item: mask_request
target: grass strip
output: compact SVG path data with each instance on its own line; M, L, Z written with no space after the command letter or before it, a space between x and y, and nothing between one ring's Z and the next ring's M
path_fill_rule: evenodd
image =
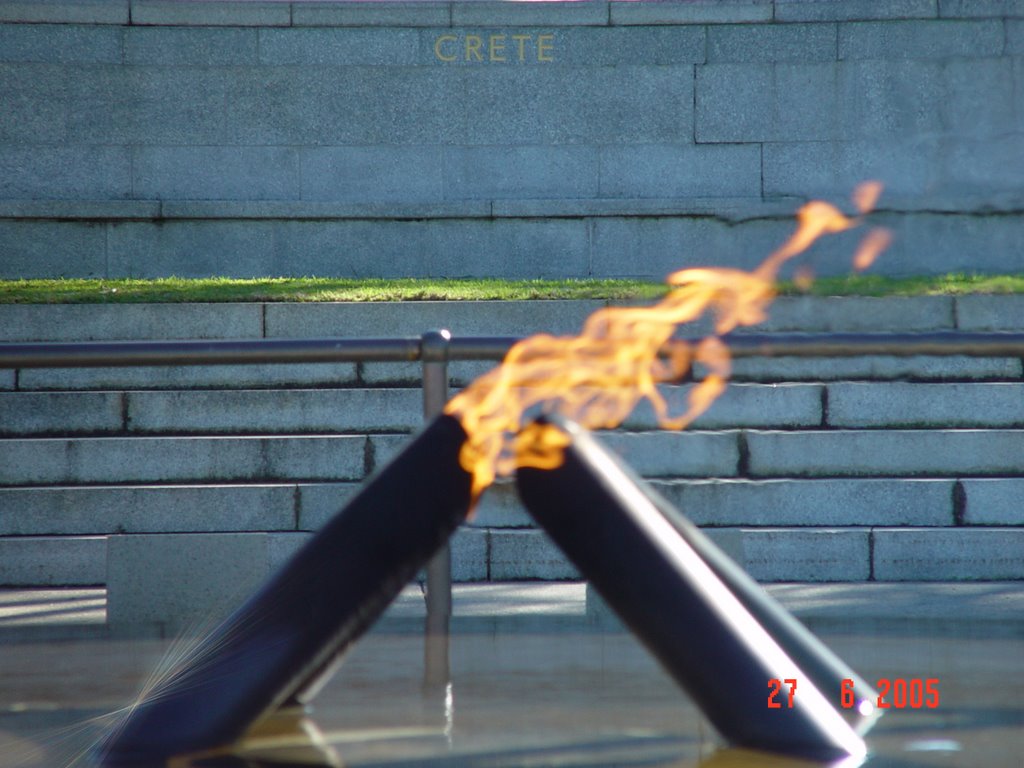
M76 279L0 281L0 303L57 304L84 303L263 302L348 302L536 300L597 299L631 301L658 300L668 290L664 284L637 280L568 280L313 278L272 278L250 279L209 278L189 279L172 277L152 280L98 280ZM818 279L806 291L786 282L779 287L782 295L810 294L820 296L902 296L1024 293L1024 274L988 275L951 274L947 275L898 278L863 276Z

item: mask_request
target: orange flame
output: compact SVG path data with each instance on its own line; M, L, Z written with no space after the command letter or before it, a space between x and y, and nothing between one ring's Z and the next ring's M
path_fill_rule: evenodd
M727 346L714 335L693 345L672 337L678 326L712 311L716 336L763 321L775 293L775 280L782 265L811 246L821 235L840 232L859 225L862 219L847 217L832 205L814 200L798 210L795 234L752 272L722 268L689 268L668 275L669 293L654 306L598 309L586 321L580 335L559 337L541 334L522 340L510 349L502 365L474 381L451 400L444 411L458 418L469 436L460 453L460 464L472 474L474 501L498 476L511 474L517 466L551 468L560 465L567 438L562 431L534 423L522 426L535 409L563 414L590 429L609 429L618 426L643 398L651 402L661 428L682 429L707 409L725 388L732 364ZM673 417L656 385L684 378L694 363L704 364L709 373L690 391L687 411ZM870 232L857 256L858 264L871 261L889 241L884 229ZM882 186L871 181L857 188L854 203L863 215L872 209Z

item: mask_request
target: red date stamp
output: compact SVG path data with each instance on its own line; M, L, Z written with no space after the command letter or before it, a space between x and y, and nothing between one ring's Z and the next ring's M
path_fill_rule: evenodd
M878 695L874 705L879 709L905 709L938 708L940 700L939 678L913 679L896 678L892 679L882 678L877 681ZM799 682L791 677L784 679L769 679L768 684L769 692L767 703L769 709L793 708ZM847 709L857 706L853 679L843 679L840 693L840 705Z

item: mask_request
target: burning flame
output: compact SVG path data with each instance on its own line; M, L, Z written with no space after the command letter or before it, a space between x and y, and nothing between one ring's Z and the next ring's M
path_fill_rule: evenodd
M524 415L539 406L545 413L559 413L591 429L616 428L644 397L651 402L662 429L682 429L707 409L725 388L732 364L727 346L716 336L763 321L775 293L775 281L782 265L811 246L819 237L860 226L862 217L847 217L831 204L813 200L798 210L795 234L752 272L723 268L691 268L668 275L669 293L653 307L604 308L590 315L578 336L535 335L512 346L501 365L473 382L450 401L444 411L458 419L469 436L460 453L460 463L473 477L473 501L500 475L510 475L518 465L550 469L560 465L567 438L562 431L534 422L523 428ZM707 367L708 374L690 391L687 411L673 417L656 385L682 379L696 362ZM679 325L696 319L709 310L714 314L714 335L693 344L672 337ZM889 243L889 232L875 228L863 240L853 260L857 270L866 268ZM862 216L872 210L883 187L877 182L868 182L857 187L852 200ZM798 283L809 281L809 273L798 273Z

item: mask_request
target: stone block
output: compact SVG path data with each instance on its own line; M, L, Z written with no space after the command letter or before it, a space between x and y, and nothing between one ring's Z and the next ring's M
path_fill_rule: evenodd
M616 1L610 2L610 20L613 25L643 24L710 24L764 22L772 20L773 12L771 0L676 0L667 2L649 3L621 2Z
M942 21L910 20L906 21L858 22L840 25L838 41L839 59L948 58L968 56L1000 56L1003 52L1004 36L1002 20L966 21Z
M261 335L262 307L257 304L219 304L43 305L0 305L0 337L9 342L48 341L208 339L257 338Z
M939 0L939 17L944 18L998 18L1006 16L1015 17L1024 16L1024 4L1019 0Z
M3 179L0 194L9 198L83 198L114 199L128 197L131 192L131 164L130 149L119 146L45 146L9 145L0 149L0 173Z
M418 336L431 329L447 328L455 336L516 336L542 331L557 334L578 332L584 320L594 311L606 305L601 300L578 300L574 301L527 301L461 302L425 301L390 303L271 303L266 306L266 337L271 338L342 337L373 337Z
M837 94L838 67L837 62L783 63L736 63L710 64L697 67L695 137L698 142L825 141L838 139L844 135L845 127L841 122L842 107Z
M1024 473L1024 464L1020 458L1024 449L1024 430L913 430L843 431L787 433L779 432L752 432L746 435L749 452L749 473L751 477L847 477L851 476L906 477L922 476L935 477L1018 475Z
M105 368L87 369L80 368L24 369L19 372L20 388L25 390L126 389L224 388L247 387L314 386L319 385L334 386L358 383L355 364L331 364L202 366Z
M107 547L107 623L113 627L158 623L179 629L198 626L202 628L212 627L247 598L271 573L271 535L264 533L191 533L187 534L127 535L109 537Z
M525 528L532 527L534 523L522 504L512 482L499 480L484 493L468 521L469 525L479 528Z
M302 198L309 200L332 200L358 202L400 201L429 201L442 199L444 195L442 167L442 151L436 147L355 146L351 147L314 147L301 149Z
M1007 186L1004 179L999 179L999 171L1006 173L1020 173L1022 163L1019 159L1022 141L1019 136L1008 135L1020 127L1021 123L1013 108L1014 89L1016 85L1012 58L1001 58L954 59L945 63L944 74L945 97L942 102L942 117L945 131L955 136L983 140L974 142L955 142L956 145L966 144L966 151L960 150L968 164L952 162L948 165L957 173L949 183L951 187L961 179L976 181L972 186L981 187L978 177L992 179L1000 187ZM998 158L998 163L984 162L987 157ZM1010 168L1001 168L1000 164L1009 162ZM972 168L972 163L982 167Z
M8 280L62 277L102 278L107 276L105 248L105 231L102 226L89 223L11 221L0 221L0 279ZM0 326L0 336L9 333L6 326ZM13 304L0 310L0 316L6 313Z
M155 67L91 66L69 70L67 77L67 139L70 144L127 145L217 145L225 143L227 137L225 113L229 89L237 68L209 67Z
M755 268L767 254L770 244L784 242L791 228L789 221L761 220L734 226L709 216L705 217L690 217L598 218L593 222L591 276L597 278L631 277L661 281L669 274L683 268L702 266L726 266L749 270Z
M26 23L105 24L124 25L129 24L129 0L8 0L0 5L0 21Z
M829 297L825 299L809 296L779 297L772 303L767 320L748 329L755 333L802 332L898 332L905 333L954 329L953 296L889 297Z
M147 198L226 199L294 199L300 197L300 157L297 149L277 147L190 147L140 147L133 150L131 174L134 194Z
M155 27L131 26L124 30L124 64L132 66L233 66L257 64L259 48L258 31L254 29L203 27Z
M784 581L817 582L864 581L870 577L869 532L865 529L821 528L778 528L774 529L743 529L742 538L744 558L742 562L751 577L762 582L780 582Z
M51 537L19 536L0 538L0 584L7 586L62 586L103 584L105 580L107 541L105 537Z
M296 27L305 26L319 27L340 26L404 26L451 26L450 2L432 2L426 0L414 2L350 2L342 3L292 2L292 25Z
M164 219L234 219L251 220L274 219L304 219L329 220L363 220L461 218L492 218L491 203L487 201L358 202L289 200L167 200L159 203L158 214ZM0 212L5 204L0 200Z
M1024 296L1008 294L1009 295L967 295L956 297L957 329L965 331L1024 331Z
M0 26L0 62L35 62L47 64L120 64L122 60L122 39L121 30L112 26L99 25L10 24Z
M908 525L933 526L952 525L953 517L953 480L874 480L829 479L825 480L737 480L653 481L653 487L696 524L715 526L829 526Z
M946 62L935 60L866 59L862 60L846 60L836 63L836 80L819 85L830 89L835 99L833 106L837 109L835 131L825 138L883 140L903 140L912 136L929 137L943 134L945 130L942 120L948 93ZM790 140L780 134L778 140Z
M419 63L419 31L402 26L385 29L332 27L317 28L262 29L259 33L259 63L268 66L302 66L317 65L340 66L408 66Z
M462 527L455 532L450 540L452 571L452 581L458 583L484 581L488 580L489 533L484 530Z
M1016 580L1024 573L1024 529L1014 528L962 529L876 529L873 534L874 579L881 581L939 581Z
M15 485L194 482L223 481L257 481L291 479L330 481L362 479L366 438L359 436L333 437L229 438L187 438L145 437L141 438L11 439L0 442L0 483Z
M443 150L443 179L444 197L448 199L461 199L594 197L598 195L599 160L597 150L592 147L557 146L541 147L512 146L508 147L448 147Z
M306 274L318 274L318 270L308 268L308 262L277 269L282 260L275 249L275 240L283 229L270 222L216 221L131 222L112 226L108 229L108 257L110 277L149 279L173 276L192 278L221 276L225 277L248 278L263 276L292 276ZM320 257L326 260L330 256L321 252Z
M298 484L298 517L297 526L300 531L317 531L346 506L362 488L362 483L320 483L316 484Z
M764 189L766 195L805 195L829 198L845 198L860 183L868 179L885 180L885 205L894 196L921 196L947 185L943 170L949 165L940 140L933 137L914 136L903 139L860 140L847 142L772 142L764 145Z
M529 4L498 2L491 0L482 0L475 3L451 3L451 26L456 27L490 27L506 25L527 26L557 26L604 25L608 23L608 3L601 0L587 0L571 3L533 3Z
M127 392L127 426L131 432L152 433L170 432L214 434L315 433L340 433L394 431L409 431L418 427L422 420L422 394L417 390L383 389L290 389L284 390L192 391L164 392Z
M936 427L954 428L985 427L999 428L1024 426L1024 384L1014 383L838 383L828 385L828 426L844 428L868 428L891 427L915 428Z
M985 525L1024 526L1024 479L968 479L961 481L965 497L963 513L964 525Z
M16 371L7 369L9 370L0 370L0 390L14 390L16 386L17 376Z
M128 200L19 199L15 200L0 200L0 219L74 220L97 219L112 221L124 219L155 219L160 217L162 204L158 201Z
M696 146L678 145L612 146L602 148L600 156L600 183L602 196L621 198L643 197L668 198L677 197L756 196L761 190L761 146L747 145Z
M832 24L786 24L782 25L725 25L708 27L707 63L731 62L814 61L829 61L837 59L836 26Z
M131 0L131 20L134 25L183 25L206 26L287 26L291 23L289 3L278 2L234 2L230 0Z
M818 427L822 422L822 390L819 386L801 385L759 385L738 384L730 386L716 399L708 410L692 423L695 429L718 429L740 427ZM623 423L625 428L631 430L656 429L658 424L655 412L648 401L644 399ZM692 386L661 387L661 391L671 416L681 415L687 411Z
M368 455L364 462L368 473L378 471L385 466L408 445L413 436L405 434L375 434L367 437L368 447Z
M549 580L575 580L580 578L578 571L567 559L558 547L540 530L499 530L490 530L490 580L496 581Z
M123 425L122 412L123 394L114 392L76 393L47 393L13 392L0 395L0 436L89 433L109 433L121 431Z
M894 276L905 276L925 274L940 275L954 272L983 274L988 273L1004 273L1007 267L1005 255L1024 235L1024 218L995 213L950 215L924 213L904 216L879 215L877 223L890 229L893 234L893 244L884 254L884 273Z
M10 488L0 489L0 535L36 536L45 535L63 536L126 533L216 532L225 531L287 531L295 529L295 485L218 485L214 486L137 486Z
M736 475L739 459L738 432L667 432L661 431L642 433L601 433L601 441L639 474L646 477L728 477Z
M32 63L15 63L11 64L0 64L0 99L4 104L4 109L0 111L0 141L5 143L48 144L61 144L65 141L67 120L66 77L64 66ZM3 161L5 165L5 177L16 170L9 161ZM14 149L5 149L2 156L7 156ZM5 191L2 196L11 197L13 193ZM23 156L23 161L30 162L32 157ZM6 7L0 4L0 12ZM6 182L0 189L6 189Z
M888 0L881 2L874 0L775 0L775 21L848 21L880 19L930 19L936 16L936 0Z
M1024 20L1018 19L1008 19L1005 21L1006 29L1006 54L1019 56L1024 54Z
M671 143L690 137L693 111L693 82L690 65L660 67L638 66L583 68L540 67L455 68L443 70L452 74L453 84L473 97L446 105L445 135L448 143L536 145L540 144ZM510 109L481 110L479 104L510 104ZM609 93L617 94L615 99L606 98Z
M997 359L966 357L894 357L868 356L853 358L749 358L734 360L732 378L741 381L797 381L892 380L907 379L940 381L949 380L1019 379L1021 375L1021 361L1015 358Z
M590 246L587 222L581 220L561 219L518 221L496 220L442 221L431 222L424 232L424 276L479 276L527 279L583 278L589 276Z

